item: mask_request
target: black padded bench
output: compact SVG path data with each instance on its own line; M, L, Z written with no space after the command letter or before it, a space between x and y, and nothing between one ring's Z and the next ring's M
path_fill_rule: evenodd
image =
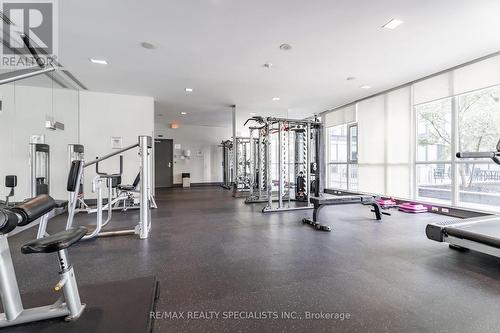
M380 206L372 196L364 195L355 195L351 194L345 195L339 195L323 194L318 197L310 197L310 201L314 207L312 220L308 218L303 218L303 223L307 223L319 230L326 231L331 231L330 226L323 224L318 221L319 212L323 207L331 205L335 205L358 204L369 205L373 207L372 211L374 212L377 220L382 220L382 214L390 215L390 214L381 212Z

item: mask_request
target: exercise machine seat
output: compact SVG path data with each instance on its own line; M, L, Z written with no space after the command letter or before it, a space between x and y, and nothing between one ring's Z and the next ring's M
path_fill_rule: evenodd
M21 251L23 254L38 253L49 253L56 252L60 250L65 249L71 246L77 242L87 234L88 230L84 227L78 227L76 228L72 228L68 230L62 231L52 235L39 239L33 240L29 242L22 246Z
M134 191L137 187L140 181L140 173L138 173L132 185L118 185L118 189L124 191Z
M118 188L119 189L123 191L131 191L135 190L135 187L131 185L119 185Z

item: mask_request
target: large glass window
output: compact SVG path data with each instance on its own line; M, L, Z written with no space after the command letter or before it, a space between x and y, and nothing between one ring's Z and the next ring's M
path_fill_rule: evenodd
M433 201L437 201L445 203L450 203L452 198L452 177L451 164L418 164L416 168L417 192L417 197L421 199L430 199Z
M479 90L414 106L417 118L416 194L416 198L475 208L490 209L500 205L500 167L496 165L490 160L483 160L458 159L454 156L457 151L468 152L495 151L497 142L500 138L500 85ZM456 133L452 132L455 125Z
M452 195L452 174L451 170L452 150L452 102L451 97L415 106L417 118L417 154L416 158L417 164L416 170L417 192L417 197L424 199L432 199L446 203L451 203Z
M347 162L347 140L348 142L347 133L347 125L339 125L327 129L328 143L328 153L329 163Z
M325 125L327 129L327 186L416 200L495 211L500 211L500 167L490 159L460 159L455 156L458 151L472 152L496 151L496 145L500 138L500 56L498 55L477 62L453 69L409 85L368 98L338 109L325 115Z
M450 98L440 100L427 103L416 106L417 120L417 161L421 162L434 161L451 161L451 142L452 138L451 127L452 103Z
M348 127L349 135L349 162L357 162L358 158L358 148L357 150L358 144L358 129L357 125L352 125Z
M498 86L458 96L458 150L471 152L496 150L496 145L500 137L500 88ZM457 179L459 190L458 200L461 205L481 208L485 206L500 206L500 167L489 160L459 160L457 162Z
M332 188L357 190L357 177L357 147L358 143L357 138L357 125L353 124L354 125L340 125L327 128L327 159L328 163L327 168L327 187Z

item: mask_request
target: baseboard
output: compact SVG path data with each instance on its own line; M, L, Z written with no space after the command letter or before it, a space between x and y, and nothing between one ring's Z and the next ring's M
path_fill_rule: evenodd
M196 187L213 186L221 186L224 184L221 182L205 182L203 183L192 183L191 182L190 187ZM182 183L178 183L180 184L173 184L172 188L181 188L183 187ZM158 186L157 188L159 188Z

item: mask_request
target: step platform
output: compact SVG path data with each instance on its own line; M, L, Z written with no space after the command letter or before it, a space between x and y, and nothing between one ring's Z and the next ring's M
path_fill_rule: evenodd
M86 304L85 310L80 318L73 322L65 322L63 318L59 318L15 326L1 329L2 333L20 332L67 333L106 333L115 332L126 333L153 332L153 320L149 313L155 310L155 305L158 298L159 284L154 276L121 281L108 282L99 284L79 286L81 301ZM22 295L23 304L25 308L46 305L57 300L58 296L55 292Z

